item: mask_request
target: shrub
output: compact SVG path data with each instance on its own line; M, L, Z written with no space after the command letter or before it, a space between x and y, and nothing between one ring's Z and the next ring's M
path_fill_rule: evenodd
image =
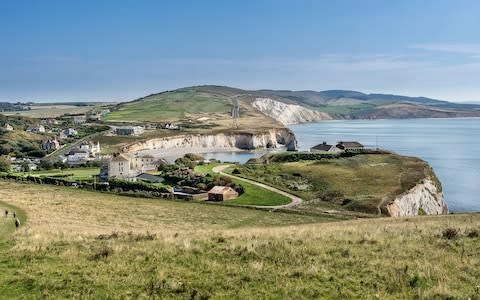
M475 229L472 229L467 232L467 237L472 238L476 238L480 236L480 234L479 230Z
M458 230L456 228L452 228L450 227L443 230L442 235L443 238L451 240L456 238L458 234Z
M92 256L92 257L94 260L98 260L104 258L106 258L112 255L113 253L113 249L107 246L105 246L101 248L96 250Z

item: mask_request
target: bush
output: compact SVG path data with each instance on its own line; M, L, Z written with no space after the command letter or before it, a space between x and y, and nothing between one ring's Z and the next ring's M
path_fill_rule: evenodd
M443 238L451 240L456 238L458 234L458 230L454 228L449 227L444 230L443 229L442 236Z
M467 237L472 238L476 238L480 236L480 234L479 230L475 229L472 229L467 232Z
M105 246L101 248L97 250L96 250L92 256L92 257L94 260L98 260L104 258L106 258L112 255L113 253L113 249L107 246Z
M1 158L0 159L0 172L9 172L11 167L11 164L9 160L3 157Z

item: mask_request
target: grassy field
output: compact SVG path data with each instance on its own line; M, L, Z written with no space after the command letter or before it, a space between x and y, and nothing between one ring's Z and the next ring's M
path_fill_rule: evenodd
M95 106L85 106L63 105L52 105L46 106L40 105L42 106L32 106L32 110L21 111L7 112L3 112L3 114L8 115L17 115L34 118L51 118L58 117L65 114L85 113L93 109Z
M233 179L234 183L244 186L244 193L235 199L229 200L224 202L224 204L231 205L252 205L271 206L287 204L291 202L291 199L287 197L266 189L257 186L246 182L241 180ZM221 164L208 164L206 165L200 165L195 168L195 172L217 176L219 176L211 170L215 167Z
M425 162L415 158L398 156L394 154L371 154L367 155L358 155L353 157L282 163L274 163L255 165L248 165L235 167L241 172L240 176L266 183L297 195L307 200L322 199L339 206L343 208L377 214L380 205L385 201L411 188L423 178L429 169ZM235 168L231 167L230 172Z
M160 121L182 119L189 115L208 113L222 113L229 114L231 107L229 100L225 97L216 97L205 94L198 93L195 88L188 88L146 97L139 101L129 103L121 106L119 110L114 111L107 115L104 120L109 121Z
M306 216L267 212L222 206L166 201L145 200L94 193L68 188L0 182L0 197L4 202L24 209L28 217L27 224L9 238L8 247L0 248L0 298L62 298L110 299L123 298L148 299L154 298L229 299L276 298L301 299L321 298L332 299L359 298L376 299L479 299L480 262L479 249L480 214L473 214L392 219L384 218L313 224L327 220Z
M100 172L100 168L93 167L91 168L74 168L62 170L57 169L49 170L36 171L25 173L15 173L18 174L22 174L36 176L40 177L59 176L69 175L70 176L64 177L73 181L80 180L85 180L92 179L92 175L98 175Z

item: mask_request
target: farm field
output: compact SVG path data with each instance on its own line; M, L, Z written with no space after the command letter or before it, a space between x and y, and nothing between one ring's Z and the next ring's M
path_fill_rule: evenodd
M34 118L53 118L58 117L62 115L67 114L85 113L93 109L94 106L86 106L64 105L37 105L39 106L33 105L35 106L31 106L32 110L19 111L7 112L3 112L3 114L12 116L17 115Z
M140 199L95 193L74 189L0 181L1 209L7 203L23 209L28 219L19 231L8 236L0 249L0 294L4 298L185 298L201 299L236 298L354 298L358 297L399 299L412 298L478 298L480 270L479 246L480 214L466 214L430 217L360 219L339 222L308 216L202 204ZM0 227L10 226L2 221Z
M57 169L37 171L27 172L28 173L19 172L14 174L26 175L30 175L40 177L63 177L69 179L73 181L80 180L87 180L92 179L94 175L98 175L101 169L97 167L93 167L91 168L73 168L61 170Z

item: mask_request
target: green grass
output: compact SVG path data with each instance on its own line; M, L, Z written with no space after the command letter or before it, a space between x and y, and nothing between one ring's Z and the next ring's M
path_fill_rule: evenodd
M60 176L58 175L72 174L72 176L64 177L73 181L80 180L87 180L92 179L93 175L98 175L100 172L100 168L96 167L92 167L90 168L74 168L61 170L57 169L49 170L36 171L24 173L23 172L15 173L17 174L30 175L39 177Z
M237 198L223 202L224 204L229 205L250 205L269 206L282 205L290 203L291 199L285 196L266 189L244 181L239 179L233 179L233 182L240 185L244 187L244 193ZM217 166L222 165L222 164L217 163L210 164L200 165L195 168L195 172L200 173L213 175L218 177L218 174L214 173L212 169Z
M317 161L304 161L285 163L274 163L259 165L248 165L236 167L241 171L240 176L262 182L297 195L307 200L322 199L336 205L340 208L377 214L379 206L387 200L391 199L416 185L430 170L425 162L415 158L398 156L394 154L369 154L345 158L331 159L324 159Z
M122 105L119 109L111 112L103 119L106 121L154 121L159 122L167 120L179 119L183 119L190 114L213 113L229 113L231 106L227 98L220 97L216 97L208 95L203 96L203 94L197 92L195 88L189 88L170 92L149 96L138 101Z
M131 298L136 299L337 299L477 299L479 294L480 260L478 253L479 237L470 233L480 230L480 214L468 214L430 217L386 218L340 222L325 222L333 219L203 204L138 199L96 193L74 189L0 181L0 197L6 202L24 209L28 215L27 226L18 231L5 247L0 247L0 298L107 299ZM441 233L448 228L458 230L458 236L451 240L444 238Z
M22 227L26 223L27 217L25 211L22 209L13 205L0 201L0 252L6 246L4 243L15 230L15 225L13 215L13 211L15 211L19 219ZM8 217L5 217L5 212L6 208L9 212Z

